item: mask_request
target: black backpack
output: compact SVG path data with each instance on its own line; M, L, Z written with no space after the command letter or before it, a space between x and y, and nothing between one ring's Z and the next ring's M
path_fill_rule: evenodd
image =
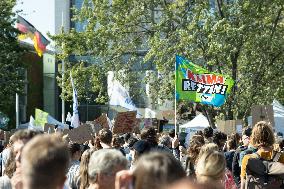
M278 162L279 159L282 154L281 152L273 152L272 160L266 160L260 157L258 153L254 153L253 155L254 157L249 159L248 162L246 169L245 189L284 189L283 180L284 182L284 164Z

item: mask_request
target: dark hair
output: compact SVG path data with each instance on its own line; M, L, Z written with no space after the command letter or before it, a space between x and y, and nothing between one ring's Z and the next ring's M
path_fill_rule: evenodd
M242 135L246 135L246 136L250 137L252 133L252 128L248 127L244 129L242 133Z
M100 141L106 144L111 144L112 140L112 132L108 129L104 128L105 129L101 129L99 132L99 137Z
M198 131L196 131L195 135L199 135L203 136L203 132L200 130Z
M131 137L131 133L128 133L124 134L123 138L124 136L124 141L127 142L129 141L127 140Z
M134 170L133 174L135 181L134 189L156 189L161 188L165 186L181 179L186 176L185 172L179 161L175 159L173 155L171 154L160 152L152 152L142 156L138 161Z
M284 151L283 147L284 149L284 140L281 140L279 144L279 146L282 152L283 149Z
M172 138L176 137L175 136L175 129L171 129L169 132L169 136Z
M217 132L213 134L213 142L219 146L219 148L220 148L224 147L222 145L222 141L226 141L227 137L228 136L224 133L220 131L217 131Z
M153 146L157 146L158 145L157 138L157 134L155 128L151 127L147 128L144 128L141 133L141 139L144 140L145 140Z
M232 150L237 148L237 145L235 140L233 139L231 139L227 141L227 144L228 150Z
M116 148L120 148L124 143L124 140L121 136L117 135L113 135L112 140L112 147Z
M203 132L203 136L206 138L209 138L213 136L213 129L210 127L206 127L208 128L205 128Z
M68 148L71 156L73 156L76 152L81 151L80 144L76 143L72 143L68 145Z
M128 146L130 149L134 147L132 146L139 140L134 137L130 137L127 142L128 142Z

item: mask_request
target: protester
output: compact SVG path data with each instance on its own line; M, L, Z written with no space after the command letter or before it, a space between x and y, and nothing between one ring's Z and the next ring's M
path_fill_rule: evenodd
M82 155L80 164L79 175L78 174L75 180L75 183L72 183L71 188L74 189L84 189L88 188L89 184L88 171L88 166L90 158L92 154L95 150L96 149L87 149Z
M100 145L101 145L103 149L111 148L112 136L112 132L108 129L105 128L99 131L99 137L98 137L100 141Z
M147 141L152 149L153 148L154 148L158 146L158 140L156 130L152 127L148 127L150 128L144 128L141 132L141 139Z
M7 165L8 160L11 153L12 147L15 140L14 137L14 135L12 135L9 140L9 143L8 143L6 148L1 152L1 165L2 177L4 174L5 168Z
M214 183L219 186L222 187L223 183L222 182L223 177L224 179L226 162L224 157L222 153L215 151L211 151L204 153L199 159L196 168L196 173L197 181L200 183Z
M261 158L265 160L271 160L273 157L273 145L275 141L274 134L271 126L267 122L261 121L254 126L252 133L251 140L252 141L250 141L253 146L257 148L257 152L252 154L249 154L245 155L242 161L241 172L241 188L244 189L246 184L246 182L247 166L250 159L255 158ZM282 153L278 160L280 163L284 163L284 156Z
M224 133L220 131L218 131L214 133L213 136L213 142L218 145L220 151L223 151L223 149L225 145L227 139L227 135Z
M226 149L227 147L226 153L225 151L224 155L226 159L226 166L228 169L228 170L232 171L232 164L234 155L236 148L236 140L234 139L229 139L226 144Z
M112 149L100 149L102 150L95 151L91 156L89 163L88 169L89 181L89 185L88 189L114 189L114 186L115 176L118 171L127 169L127 161L125 157L118 150Z
M190 144L188 150L188 156L186 160L185 165L186 175L189 176L195 176L195 169L196 161L198 157L201 148L205 143L204 138L200 135L194 135L190 141Z
M69 187L74 186L76 182L76 179L79 174L80 165L81 151L80 144L76 143L72 143L68 146L71 158L71 162L68 171L67 176L67 180Z
M234 154L232 165L232 171L234 178L234 180L238 187L240 187L241 181L240 177L241 169L241 163L240 159L241 159L240 155L243 151L247 150L250 142L250 138L252 131L252 129L248 127L244 129L242 133L242 142L243 144L237 148ZM253 148L252 146L249 147ZM246 151L245 153L247 153ZM243 155L242 156L243 158Z
M66 177L65 177L68 167L70 157L67 145L66 145L58 135L46 135L38 136L33 139L24 147L21 168L22 166L23 185L23 189L59 189L63 188Z
M112 148L119 150L125 157L126 154L123 147L124 143L124 141L123 137L120 136L116 134L114 136L113 134L112 141Z
M148 154L142 156L138 161L133 172L127 171L123 171L118 173L116 177L116 189L120 189L132 187L134 189L161 189L168 185L173 183L185 177L185 173L180 163L175 159L173 155L165 152L158 151L156 152L152 152Z
M204 140L206 144L214 142L213 141L213 129L210 127L206 127L208 128L205 128L203 132Z
M30 139L31 139L38 134L42 133L41 132L25 129L27 130L20 130L16 132L13 136L11 140L13 140L13 144L10 153L6 168L5 167L4 175L1 179L0 183L6 183L8 188L11 183L13 189L14 188L22 188L22 184L21 163L21 157L23 148ZM11 180L8 179L11 178Z

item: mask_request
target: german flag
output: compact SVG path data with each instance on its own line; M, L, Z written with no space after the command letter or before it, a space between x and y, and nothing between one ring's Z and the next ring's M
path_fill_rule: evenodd
M46 50L46 46L50 43L35 27L22 17L18 15L16 27L22 33L17 37L21 40L23 40L27 38L31 38L33 40L35 49L38 55L41 56Z

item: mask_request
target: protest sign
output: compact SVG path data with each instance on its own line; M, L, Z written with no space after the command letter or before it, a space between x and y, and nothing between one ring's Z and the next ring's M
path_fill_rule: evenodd
M113 133L116 134L132 132L134 127L135 126L137 122L136 121L136 111L131 111L127 112L119 112L116 117L113 129Z
M221 120L217 120L217 126L218 130L219 130L224 133L228 135L230 135L234 133L241 133L242 131L241 132L242 126L242 120L227 120L225 121Z
M44 128L45 123L47 123L48 113L43 111L39 109L35 109L35 118L34 122L35 126L34 126L35 128L38 127Z
M230 94L233 84L234 86L234 81L229 77L227 77L221 74L212 73L201 67L192 63L192 62L180 56L176 56L176 100L189 100L195 102L199 102L205 104L212 105L218 107L222 106L225 102L226 97Z
M110 128L107 115L104 113L102 115L95 120L95 123L100 125L102 127L100 128L105 128L109 129Z
M82 125L81 125L78 127L68 131L67 133L69 137L69 139L73 142L81 143L81 144L87 141L92 139L93 138L92 135L92 129L90 125L86 124Z
M92 132L92 133L96 134L100 133L99 132L102 128L101 124L99 124L95 121L87 121L86 124L91 126Z
M254 126L257 122L261 121L265 121L269 122L274 128L274 117L273 106L271 105L255 105L251 107L252 122L252 126Z

